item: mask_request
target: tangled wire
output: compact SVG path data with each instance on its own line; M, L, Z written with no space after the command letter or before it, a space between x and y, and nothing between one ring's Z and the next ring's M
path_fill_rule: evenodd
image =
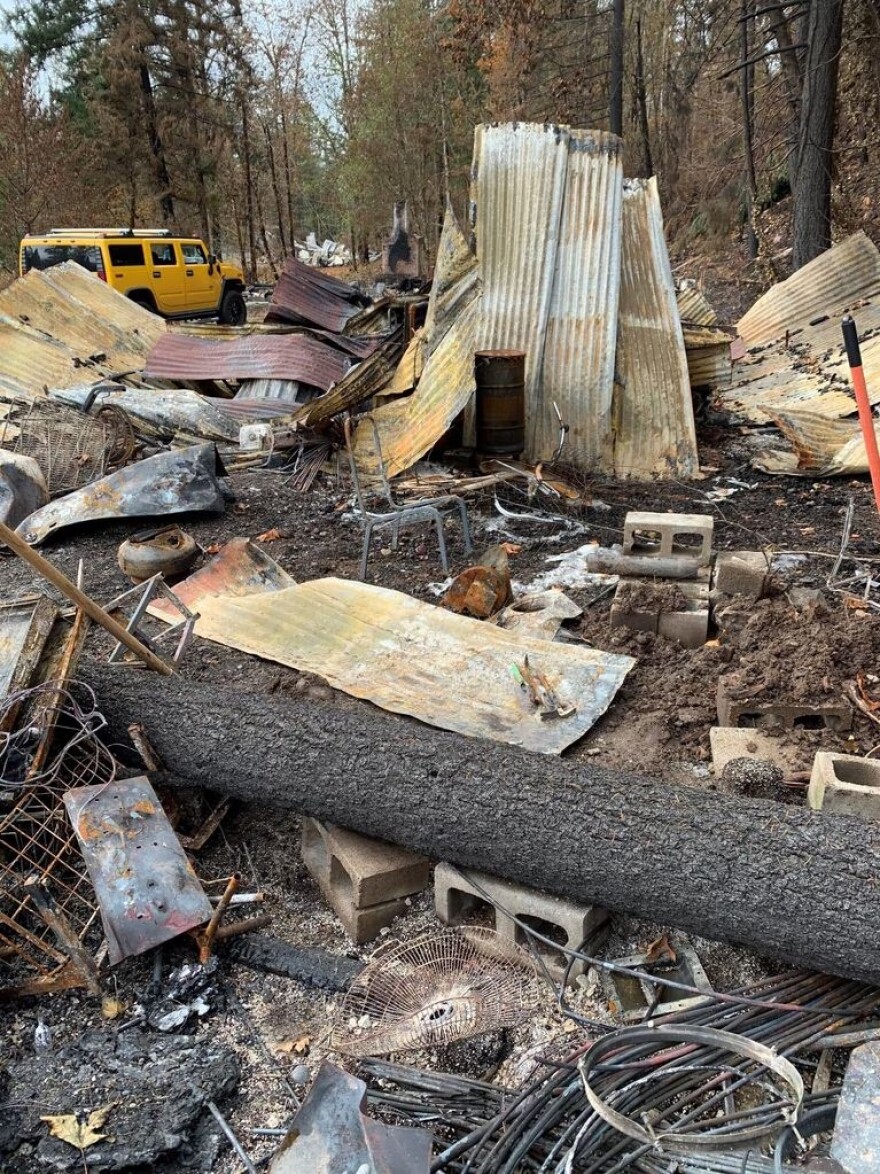
M100 774L102 781L106 779L106 769L98 770L109 756L97 738L99 731L106 727L106 720L98 710L95 694L89 686L79 682L70 682L67 687L48 681L28 689L13 692L0 703L0 788L11 790L37 785L53 786L66 762L73 756L77 764L75 774L85 778ZM56 745L50 756L47 752L46 742L55 733ZM85 708L77 700L71 691L74 686L85 698Z

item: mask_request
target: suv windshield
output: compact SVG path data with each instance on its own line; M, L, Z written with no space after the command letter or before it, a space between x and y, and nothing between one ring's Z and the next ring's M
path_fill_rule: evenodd
M100 248L93 246L53 245L25 246L23 253L23 269L25 273L33 269L44 270L68 261L74 261L93 273L102 272L103 266Z

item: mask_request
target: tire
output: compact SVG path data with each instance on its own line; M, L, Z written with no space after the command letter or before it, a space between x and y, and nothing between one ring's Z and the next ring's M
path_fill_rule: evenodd
M154 298L148 292L138 291L128 295L129 299L146 310L154 314L159 315L159 311Z
M243 326L247 321L247 308L242 294L237 290L228 290L222 297L219 315L219 322L224 325Z

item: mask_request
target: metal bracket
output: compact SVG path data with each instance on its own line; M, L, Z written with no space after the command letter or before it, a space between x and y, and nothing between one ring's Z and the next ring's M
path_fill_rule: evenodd
M155 646L179 633L179 638L171 660L175 666L179 663L192 638L195 623L199 613L193 613L167 585L161 574L158 573L149 579L125 591L110 602L105 609L109 613L120 610L122 605L135 597L136 602L126 628L127 632L137 638L150 649L154 650ZM139 626L150 605L158 597L165 597L183 618L171 624L157 636L148 638L139 630ZM123 643L117 642L109 657L109 663L124 663Z

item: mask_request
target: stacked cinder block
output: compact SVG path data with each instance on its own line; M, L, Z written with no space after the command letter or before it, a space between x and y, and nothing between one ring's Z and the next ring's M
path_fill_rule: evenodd
M687 556L696 558L705 566L711 562L714 521L711 515L664 513L641 511L629 511L624 522L623 544L624 554L668 556Z
M430 885L430 861L393 845L365 837L311 818L304 818L302 828L302 856L307 868L342 923L349 938L356 944L362 944L372 939L406 909L406 898Z
M449 925L465 924L481 911L487 911L493 920L494 928L509 941L529 948L528 934L513 919L517 919L564 947L577 950L588 939L591 952L608 934L608 911L594 906L573 902L478 872L468 872L474 883L451 865L441 863L436 866L434 878L436 911L439 919ZM558 982L563 978L568 960L563 951L532 939L531 945L540 955L551 976ZM585 969L583 962L575 961L569 974L570 983Z
M646 601L643 606L632 608L625 602L631 586L627 580L620 580L611 612L611 622L639 631L647 631L675 640L688 648L698 648L707 640L709 620L709 590L707 581L676 581L677 594L685 599L685 604L671 609L664 606L662 598ZM710 515L700 515L630 511L626 516L623 539L624 554L659 558L686 556L694 558L706 568L711 560L714 522Z
M812 809L839 815L848 815L871 820L880 819L880 761L830 752L818 752L815 757L808 792L808 804Z

